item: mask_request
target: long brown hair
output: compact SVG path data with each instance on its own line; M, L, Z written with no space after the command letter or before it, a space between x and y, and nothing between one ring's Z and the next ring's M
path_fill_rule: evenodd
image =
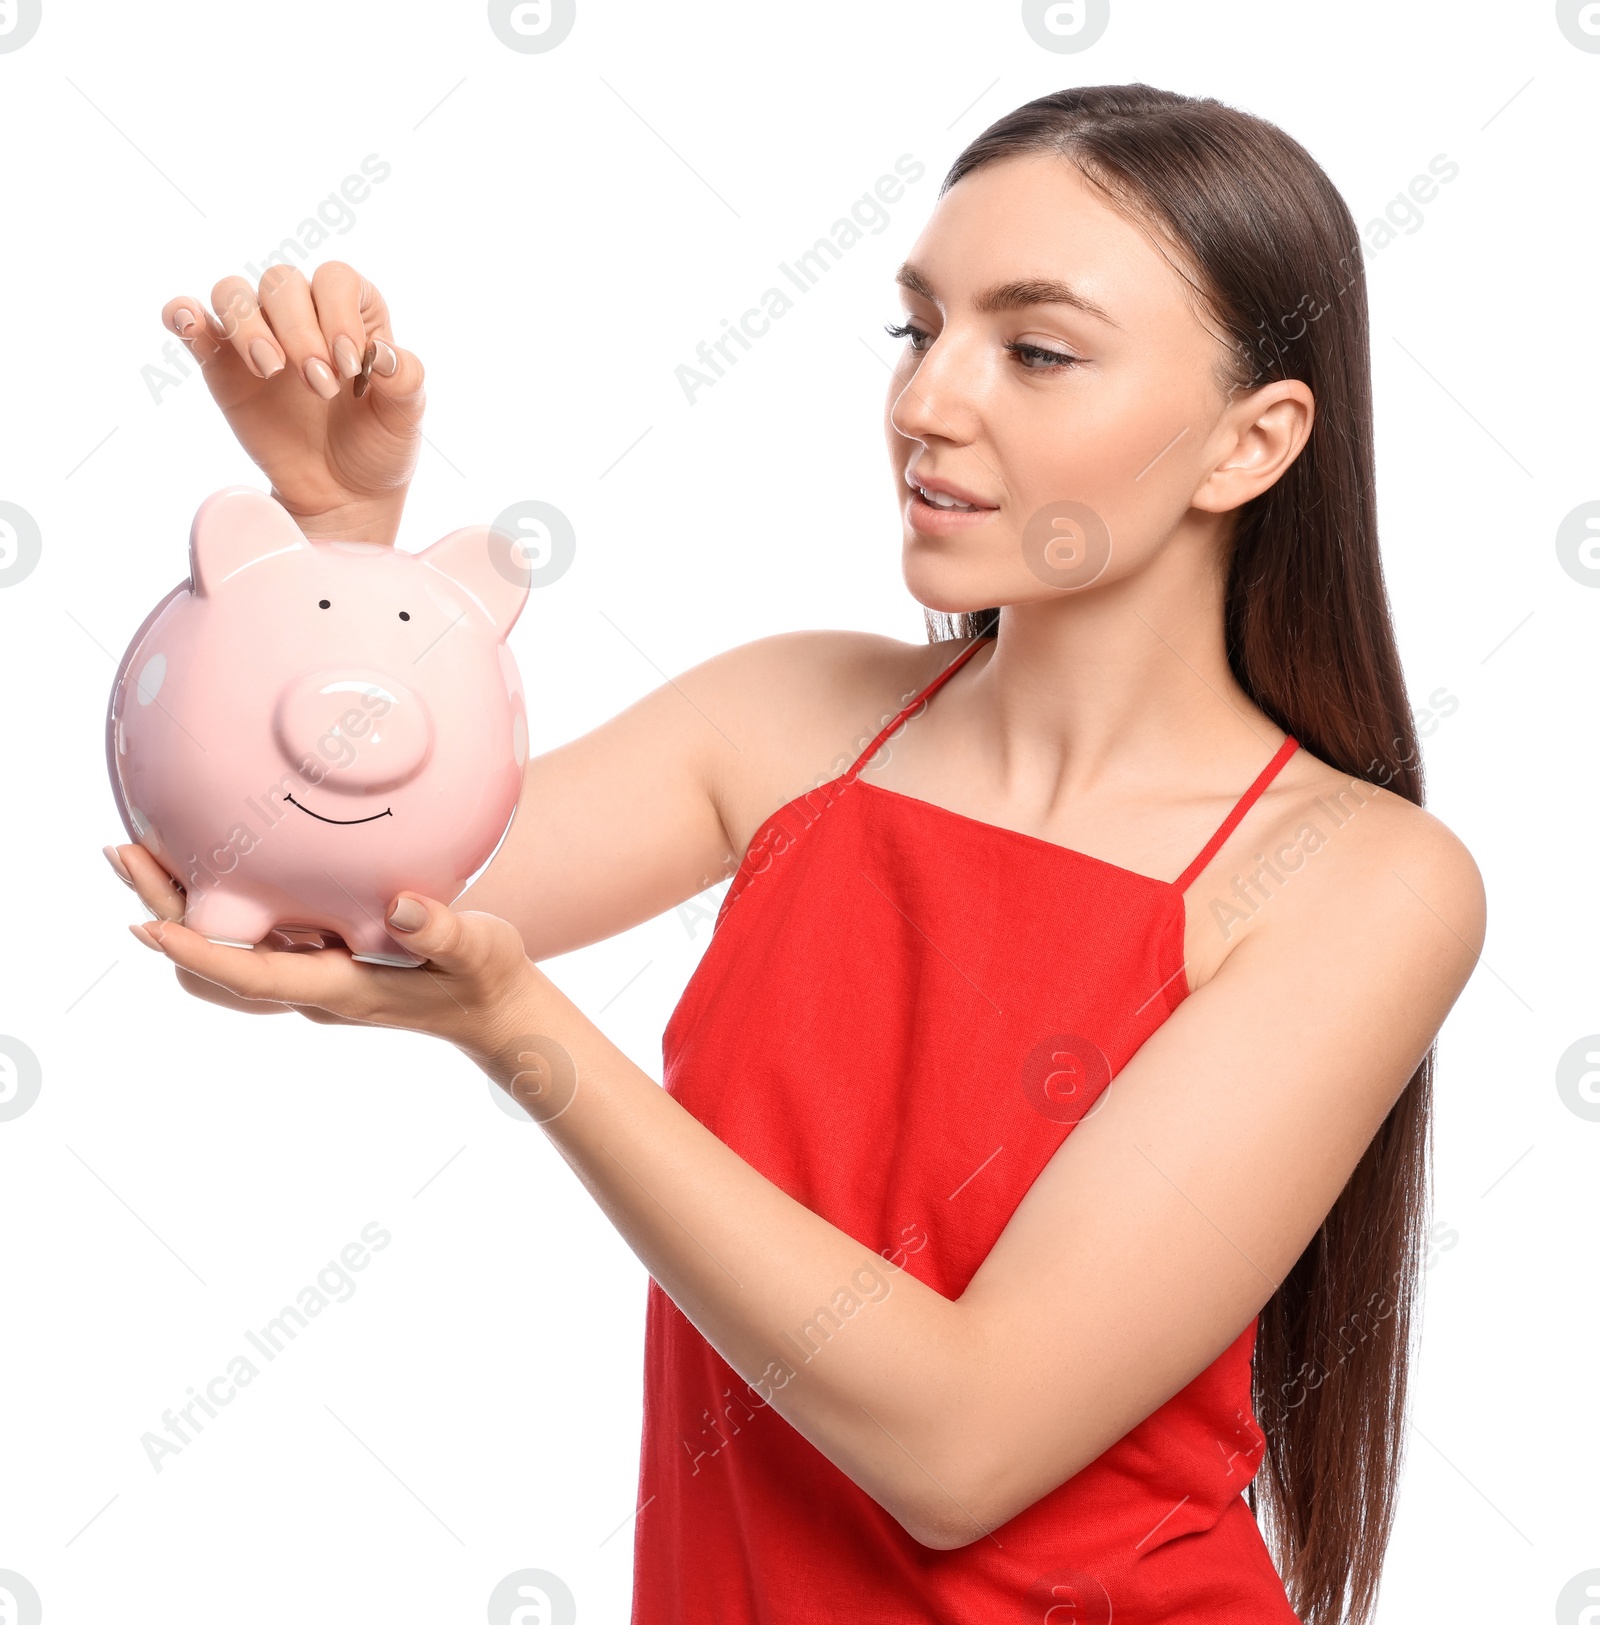
M1153 225L1187 252L1198 296L1231 345L1229 392L1288 377L1304 380L1316 399L1314 430L1298 458L1275 484L1238 510L1227 568L1224 615L1227 653L1235 678L1265 714L1325 762L1422 805L1422 772L1378 554L1367 298L1358 230L1343 200L1310 153L1274 125L1216 101L1136 85L1076 87L1039 98L1002 117L965 148L944 179L940 195L977 167L1017 154L1055 152L1068 159L1117 206ZM1252 1401L1268 1442L1248 1498L1305 1625L1366 1625L1374 1609L1404 1454L1407 1388L1429 1189L1433 1049L1429 1050L1307 1248L1261 1313L1254 1356ZM953 616L926 613L930 640L992 631L997 608Z

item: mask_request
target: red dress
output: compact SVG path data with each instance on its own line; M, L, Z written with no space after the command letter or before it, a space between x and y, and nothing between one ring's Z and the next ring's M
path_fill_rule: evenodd
M664 1033L665 1088L759 1173L817 1214L952 1300L963 1292L1029 1187L1107 1083L1189 992L1184 964L1184 891L1295 748L1289 737L1178 881L1164 881L859 780L861 766L978 647L972 642L886 727L845 774L778 809L751 842L720 908L712 938ZM990 1534L948 1552L923 1546L743 1381L652 1279L648 1288L643 1434L635 1547L633 1625L800 1625L801 1621L968 1625L1047 1619L1054 1625L1299 1625L1243 1495L1265 1447L1250 1404L1254 1323L1207 1369L1086 1467ZM825 1313L786 1341L794 1369L846 1322Z

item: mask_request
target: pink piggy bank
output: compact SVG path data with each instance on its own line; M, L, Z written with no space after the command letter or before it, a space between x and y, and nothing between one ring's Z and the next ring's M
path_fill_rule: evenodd
M291 934L336 931L358 960L404 967L423 962L387 932L384 914L401 888L452 902L495 849L515 811L528 747L522 681L505 640L526 602L530 571L510 538L484 527L458 530L416 555L373 543L309 540L276 500L238 485L216 492L201 505L190 532L190 578L167 595L140 627L119 667L108 712L107 756L114 793L126 829L188 889L185 923L215 942L252 947L276 927Z

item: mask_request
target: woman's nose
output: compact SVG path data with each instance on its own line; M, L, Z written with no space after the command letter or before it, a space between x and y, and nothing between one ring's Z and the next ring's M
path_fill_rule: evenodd
M890 425L903 437L923 441L938 439L963 443L973 438L973 420L982 390L981 360L971 343L958 343L950 334L941 334L918 359L914 370L897 372L891 384Z

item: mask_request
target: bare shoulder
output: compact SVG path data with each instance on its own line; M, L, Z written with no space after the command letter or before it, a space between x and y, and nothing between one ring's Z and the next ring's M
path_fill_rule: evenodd
M1383 956L1390 951L1425 961L1437 983L1449 985L1452 998L1469 977L1483 945L1488 910L1482 874L1464 841L1437 815L1378 783L1341 771L1302 748L1281 776L1262 854L1278 884L1272 895L1283 900L1255 910L1263 936L1286 951L1298 940L1309 952L1320 944Z
M1420 901L1430 899L1438 905L1444 922L1459 930L1474 954L1482 947L1486 924L1486 891L1479 867L1461 838L1432 812L1386 790L1380 790L1385 820L1374 832L1374 858L1387 864L1389 874L1401 883L1414 888Z
M714 791L730 837L739 850L776 808L845 771L883 725L950 661L963 645L914 643L867 632L823 630L776 634L729 649L674 679L676 687L713 723L721 741L714 748Z
M750 708L752 720L801 721L805 715L838 711L842 717L864 704L869 708L899 684L936 671L960 647L956 644L910 643L879 634L844 630L804 630L776 634L734 647L706 661L691 674L734 707Z

